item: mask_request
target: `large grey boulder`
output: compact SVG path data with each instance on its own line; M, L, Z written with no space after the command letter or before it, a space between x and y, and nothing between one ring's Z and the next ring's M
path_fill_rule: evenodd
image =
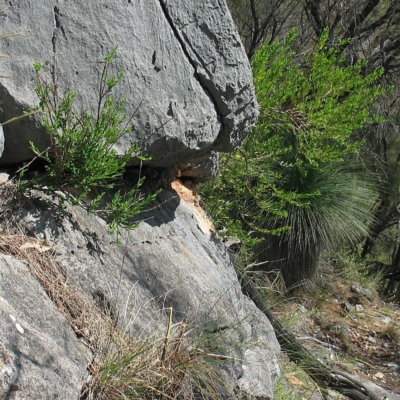
M27 265L13 257L0 254L0 399L47 399L74 400L78 398L86 373L87 364L82 345L78 341L67 321L61 316L40 285L32 276Z
M126 94L128 101L127 115L133 115L134 133L119 142L118 151L122 152L133 143L139 143L144 152L153 157L152 165L164 167L176 165L188 170L200 168L200 172L188 172L188 175L205 175L215 170L214 163L209 161L211 151L229 151L240 143L254 122L258 112L254 92L251 70L239 37L224 0L137 0L133 1L117 0L112 2L104 0L72 1L44 0L17 0L7 3L1 26L2 32L21 32L22 35L0 41L0 53L9 56L1 63L1 74L10 78L0 80L0 97L2 101L0 121L6 120L34 107L38 101L34 92L34 73L32 63L37 61L44 65L49 79L55 79L60 90L72 89L77 92L79 107L95 108L100 66L99 61L117 45L119 50L114 70L125 72L124 83L117 89L117 95ZM1 165L28 160L32 156L28 142L32 139L41 149L48 145L48 139L38 123L39 116L19 120L5 127L5 151L0 161ZM203 162L209 163L201 172Z
M194 200L181 200L174 192L164 191L154 208L146 213L136 230L119 232L120 245L116 245L116 237L109 235L104 221L79 207L69 206L65 209L59 207L50 197L36 193L22 209L13 211L13 221L37 240L43 240L50 246L56 260L61 265L70 287L79 287L87 296L102 307L107 306L104 312L119 316L118 323L134 336L145 337L165 330L168 317L165 310L173 307L173 323L185 321L193 330L207 334L210 342L220 343L215 350L235 359L235 363L224 363L220 369L228 385L238 393L238 399L244 399L251 394L261 400L273 398L273 386L280 374L277 360L279 348L273 329L268 320L242 292L225 246L216 236L212 226ZM65 368L71 368L70 374L64 378L64 366L58 373L61 382L39 379L41 390L59 392L65 385L70 384L70 392L76 390L76 382L82 372L81 358L75 354L80 348L62 323L50 320L45 323L40 318L54 314L54 306L43 298L43 291L36 283L28 285L29 275L22 264L13 260L6 275L14 274L15 288L5 282L1 294L7 303L18 296L13 292L28 293L23 302L32 302L34 310L19 304L16 298L3 314L7 324L1 332L3 343L14 342L9 351L14 358L23 351L25 344L7 315L14 314L21 325L27 328L27 336L34 332L39 337L45 338L51 328L51 343L65 343L55 354L55 346L45 347L31 340L31 352L40 351L42 359L52 359L54 365L59 365L59 360L65 358ZM35 370L51 366L26 363L13 378L13 383L21 388L20 395L27 394L28 387L39 385ZM69 347L69 357L61 352ZM28 386L30 375L36 379ZM47 384L57 388L46 388Z
M4 135L3 126L0 125L0 158L3 153L4 149Z

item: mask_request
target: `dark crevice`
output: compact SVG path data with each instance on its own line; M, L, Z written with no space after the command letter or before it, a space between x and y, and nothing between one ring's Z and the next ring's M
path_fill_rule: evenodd
M61 16L60 11L58 6L55 6L54 9L54 14L55 20L56 30L60 30L64 37L65 39L66 37L66 36L64 28L61 22Z
M199 81L199 77L197 71L197 67L195 63L192 59L186 47L186 44L182 38L177 28L176 28L168 11L167 6L163 0L159 0L162 9L167 21L171 28L174 33L174 35L180 44L183 51L185 55L189 62L192 66L195 71L195 76Z
M212 85L209 85L208 79L200 74L198 71L196 62L192 58L188 49L189 43L183 39L182 35L175 26L171 16L170 15L166 4L164 0L159 0L161 7L167 21L170 26L184 53L187 59L192 66L195 72L194 76L197 79L204 91L209 97L214 105L222 126L220 132L220 133L224 131L224 113L221 112L219 105L220 102L215 98L212 92Z
M91 294L95 305L104 313L104 315L109 317L117 326L118 322L118 313L116 305L105 295L102 289L98 289Z
M53 63L51 66L51 73L53 81L53 84L55 84L57 79L56 74L56 62L57 46L57 42L59 30L59 23L60 25L59 16L59 11L58 6L54 6L54 19L55 27L53 31L52 40L53 59Z
M53 53L55 54L56 52L56 48L57 36L58 30L56 27L53 31L52 40Z
M51 73L53 81L54 86L56 87L57 78L56 74L57 68L56 64L57 48L57 43L60 31L65 39L67 40L66 34L63 25L61 21L61 14L58 5L55 5L54 10L54 21L55 27L53 31L52 39L53 59L53 64L51 67Z
M54 8L54 17L55 29L53 30L52 41L53 51L54 55L56 54L57 50L57 41L60 30L65 39L66 37L65 31L61 22L60 11L59 7L56 5Z

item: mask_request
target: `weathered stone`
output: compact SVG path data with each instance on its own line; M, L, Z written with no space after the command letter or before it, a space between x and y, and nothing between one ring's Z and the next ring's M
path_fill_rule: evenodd
M84 2L48 0L18 0L7 3L7 16L3 17L2 31L24 33L0 42L0 52L9 57L1 64L3 74L11 77L0 82L0 97L3 101L0 120L8 119L34 107L38 102L33 89L33 62L37 61L44 65L44 71L50 80L54 77L60 90L72 89L76 91L78 105L82 108L96 109L100 60L117 45L119 50L114 69L125 73L124 83L117 88L116 96L126 94L129 106L126 113L131 117L136 131L120 140L116 150L122 152L133 143L138 143L146 153L153 157L152 164L161 167L191 164L199 167L212 151L229 151L241 142L257 116L257 107L249 64L225 2L220 0L188 1L150 0L118 1L93 0ZM38 114L5 126L5 151L0 161L3 165L30 159L29 140L33 140L39 148L45 148L50 142L38 123Z
M224 0L165 0L105 1L14 0L3 4L0 33L23 33L0 41L0 53L8 56L1 65L1 74L10 78L0 80L0 121L8 120L34 108L39 103L35 93L33 62L42 63L44 77L56 83L58 91L75 90L77 109L95 110L97 106L100 60L117 45L119 50L112 71L124 71L124 82L116 88L115 95L127 97L127 112L134 131L119 141L115 148L121 154L134 143L152 157L153 184L159 187L165 179L169 184L172 175L203 181L217 172L218 151L230 151L243 140L258 115L250 66ZM220 372L228 386L238 394L238 399L254 396L261 400L273 398L273 386L279 374L277 359L279 346L269 321L242 292L225 246L216 236L214 229L190 191L175 180L174 188L182 198L172 191L163 191L154 207L144 214L137 230L118 232L118 238L110 235L103 220L78 207L63 208L56 199L36 191L24 206L12 211L13 219L3 224L9 228L18 223L18 233L24 230L51 245L55 261L68 279L68 284L83 291L85 300L94 304L132 335L145 337L156 332L165 332L168 319L166 309L172 309L173 323L186 322L194 334L204 335L219 353L234 361L220 364ZM0 314L3 322L0 327L0 350L1 396L12 399L43 398L78 399L85 377L88 349L82 350L71 328L23 263L10 256L0 256ZM28 160L32 157L29 140L42 150L50 145L49 138L39 123L41 115L30 115L4 127L5 146L0 166ZM10 199L1 198L2 218L10 214Z
M145 336L158 331L163 332L167 324L166 309L172 307L174 324L184 320L199 333L207 335L209 341L218 347L216 351L238 360L232 364L226 363L221 368L226 381L230 387L261 399L268 399L273 397L273 386L279 375L277 359L279 347L270 323L257 307L243 295L233 267L229 260L226 246L216 237L212 226L196 202L190 199L190 190L185 190L178 182L175 186L184 200L180 199L174 192L165 191L159 197L159 203L144 215L139 227L131 231L121 231L119 235L120 245L116 245L116 237L109 235L104 221L78 207L69 206L65 210L53 203L49 197L37 193L33 202L18 214L14 213L14 218L38 239L42 239L51 245L56 258L63 268L70 284L78 286L99 305L106 305L104 312L119 316L118 322L134 336ZM26 317L21 313L22 320Z
M2 155L4 150L4 134L3 127L4 126L0 125L0 159Z
M373 297L372 293L369 289L361 287L362 286L356 285L352 285L351 288L351 292L352 292L360 296L362 296L366 298L370 301L372 302L373 301Z
M68 323L59 313L37 281L30 275L28 267L23 263L10 256L0 255L0 399L59 399L65 400L78 399L81 388L86 377L86 360L77 339Z
M0 173L0 185L5 184L9 179L9 174L5 173Z

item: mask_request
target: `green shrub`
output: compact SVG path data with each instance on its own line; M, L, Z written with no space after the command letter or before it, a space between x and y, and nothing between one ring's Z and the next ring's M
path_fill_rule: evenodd
M376 120L370 113L369 107L377 97L386 92L376 83L381 73L380 69L368 75L364 74L365 64L361 62L348 66L338 52L327 45L328 33L324 34L313 50L303 55L297 55L290 49L296 37L293 31L284 41L265 45L254 55L252 63L257 97L261 107L261 114L255 129L246 139L239 150L222 158L220 176L203 191L203 198L218 227L225 228L227 235L237 236L247 245L256 246L259 261L277 261L271 265L280 269L290 287L314 274L321 251L343 240L355 242L365 235L375 198L373 185L354 173L350 163L364 142L352 138L355 131Z
M125 113L126 100L115 100L111 92L124 76L121 72L115 76L109 74L110 66L116 55L116 47L109 55L105 56L99 86L98 101L95 114L85 110L77 112L74 106L75 92L70 90L64 95L60 95L57 84L48 82L43 76L41 64L35 63L37 85L35 89L40 101L39 110L42 114L42 123L51 140L51 146L43 152L31 142L31 147L37 157L46 160L46 173L34 180L34 185L41 188L45 187L52 191L62 190L68 193L67 200L74 204L84 204L90 212L98 212L109 220L110 232L114 232L120 227L131 229L134 225L129 221L154 199L158 192L145 197L141 195L140 190L144 178L140 178L134 187L125 193L119 191L115 193L113 199L105 204L102 210L98 210L107 189L114 188L116 181L123 176L127 162L136 156L139 160L146 160L137 146L133 145L122 155L118 155L113 147L121 137L132 131L131 122Z

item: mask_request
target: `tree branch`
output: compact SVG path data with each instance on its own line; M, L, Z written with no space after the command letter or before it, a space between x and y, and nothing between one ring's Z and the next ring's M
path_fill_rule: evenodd
M305 3L305 8L306 14L313 27L314 30L317 37L320 37L322 33L326 26L325 25L322 21L321 16L320 4L320 0L306 0Z
M380 0L369 0L363 9L358 15L353 18L353 20L348 27L343 36L343 38L353 38L355 34L357 27L361 25L371 13L378 5L380 2Z

